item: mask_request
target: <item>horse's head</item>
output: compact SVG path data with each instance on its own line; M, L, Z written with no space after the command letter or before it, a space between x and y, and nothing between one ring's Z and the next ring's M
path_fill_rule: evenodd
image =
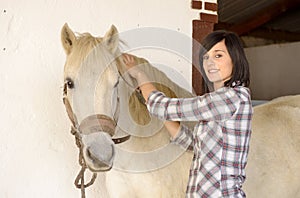
M120 57L118 31L113 25L104 37L94 37L88 33L75 35L66 23L62 28L61 39L63 47L67 56L64 70L65 92L71 111L73 112L71 116L80 132L80 136L84 146L83 153L85 161L90 169L96 171L100 171L109 170L112 166L114 155L114 143L111 138L115 132L116 122L114 117L117 110L116 106L117 102L113 101L117 97L113 97L119 78L119 73L121 68L117 69L118 62L122 61Z

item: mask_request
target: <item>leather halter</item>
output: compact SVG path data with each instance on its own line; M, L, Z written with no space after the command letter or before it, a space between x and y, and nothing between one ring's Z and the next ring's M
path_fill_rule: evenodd
M93 132L102 131L107 133L112 137L114 134L117 121L105 115L99 114L97 114L89 116L83 120L80 124L79 126L77 119L77 118L73 110L67 97L67 83L64 83L63 94L63 102L65 106L68 116L72 124L72 128L78 133L77 136L80 136L80 133L87 134L91 133L91 131ZM127 136L119 138L112 138L113 142L116 144L122 143L126 141L130 138L130 135ZM87 129L91 130L89 133Z

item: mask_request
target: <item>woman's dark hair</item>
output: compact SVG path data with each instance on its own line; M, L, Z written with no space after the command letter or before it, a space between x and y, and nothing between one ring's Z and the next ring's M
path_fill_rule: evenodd
M202 47L200 50L199 58L200 70L201 73L205 82L202 83L203 87L203 91L206 93L209 92L209 89L212 88L212 83L208 79L205 73L203 66L203 57L214 45L223 40L225 41L225 44L232 61L233 65L232 77L228 81L224 82L224 86L230 87L237 85L242 85L249 88L250 81L250 77L249 66L243 47L242 43L237 34L228 31L220 30L219 31L215 31L206 36L202 42Z

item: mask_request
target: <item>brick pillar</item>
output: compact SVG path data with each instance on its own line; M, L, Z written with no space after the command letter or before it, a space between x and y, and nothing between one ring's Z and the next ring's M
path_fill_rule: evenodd
M200 44L203 38L208 34L213 31L214 25L214 24L218 22L217 9L217 0L211 0L207 2L209 0L198 1L192 0L192 4L191 7L200 11L199 18L192 21L193 30L192 34L193 40L193 55L192 60L193 64L192 71L192 85L194 90L197 95L202 95L203 93L202 87L203 81L203 79L199 71L199 54ZM216 1L213 4L212 1Z

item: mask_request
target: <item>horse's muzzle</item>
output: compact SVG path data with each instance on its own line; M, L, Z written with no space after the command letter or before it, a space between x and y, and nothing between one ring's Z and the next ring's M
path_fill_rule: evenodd
M97 114L89 116L82 121L79 127L79 130L82 136L83 149L83 153L84 159L87 165L90 170L95 172L102 171L107 171L111 169L113 165L113 162L115 154L114 142L113 142L111 137L114 135L116 124L114 120L109 117L104 115Z
M87 135L82 135L83 151L83 156L86 163L86 164L90 170L96 172L103 171L107 171L111 169L113 165L114 155L115 157L115 152L114 143L111 138L107 133L99 132L95 133L94 133Z

